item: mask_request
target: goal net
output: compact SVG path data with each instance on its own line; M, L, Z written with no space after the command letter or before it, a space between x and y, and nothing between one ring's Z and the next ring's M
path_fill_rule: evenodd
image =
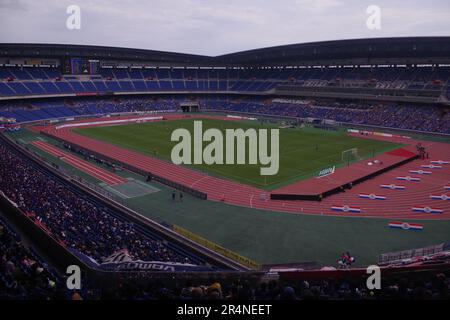
M350 149L342 151L341 156L341 161L346 162L350 162L361 159L358 153L358 148L353 148L351 149Z

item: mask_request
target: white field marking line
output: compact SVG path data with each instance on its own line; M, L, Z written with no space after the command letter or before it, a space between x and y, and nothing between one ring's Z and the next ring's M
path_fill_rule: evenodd
M209 169L210 171L218 173L225 176L225 180L227 176L232 177L236 179L241 179L258 186L268 186L280 183L282 183L287 180L295 179L297 177L308 174L308 171L312 171L314 170L303 171L298 172L296 168L291 168L292 171L296 172L294 175L284 178L273 181L266 185L264 185L259 181L234 175L224 171L215 168L213 169ZM125 146L130 149L134 151L139 153L141 150L136 149L135 147L129 144L120 142L120 143L115 141L111 141L112 144L120 148L120 147ZM321 164L328 164L323 160L339 155L339 151L335 153L319 158L313 160L313 162ZM314 145L309 147L305 147L300 149L292 149L287 152L281 153L280 155L292 152L298 150L306 150L314 148ZM155 156L149 151L143 153L151 157ZM192 184L191 183L191 187L199 182L202 178ZM105 141L109 143L109 141L103 140ZM337 163L340 164L342 161ZM235 181L238 183L240 181ZM218 177L220 179L221 177Z
M87 163L82 160L75 157L68 157L64 156L65 159L70 159L75 162L79 163L79 165L85 167L83 168L88 168L96 172L98 172L98 174L102 176L118 182L118 183L122 183L126 181L122 181L119 177L117 177L107 171L103 169L98 168L95 166L89 163Z
M117 184L117 182L106 177L98 173L97 173L83 165L79 163L78 163L70 158L66 157L63 155L59 156L58 156L62 161L67 163L71 165L75 168L80 170L91 175L99 180L103 181L109 184ZM44 146L42 146L43 150L48 152L48 153L52 154L52 151L47 149L46 150Z
M123 182L121 178L101 168L99 168L92 164L62 151L51 145L41 144L39 145L43 146L47 146L49 150L54 150L55 153L60 153L63 158L72 160L75 162L79 162L80 166L82 166L85 168L89 168L95 171L98 171L101 175L109 178L112 180L117 181L121 183Z
M210 171L218 173L222 175L224 177L215 177L218 179L229 181L242 185L244 183L239 182L237 179L241 179L246 181L257 185L261 185L261 183L250 179L239 176L234 175L228 172L222 171L216 168L212 169L209 169ZM226 176L235 178L236 180L234 181L226 178L228 177ZM258 187L252 186L249 187L257 188ZM208 177L214 177L212 175Z
M86 168L82 168L79 164L69 161L71 160L67 157L66 157L57 151L55 151L49 148L45 145L39 145L39 148L44 151L58 158L62 161L67 163L71 165L75 168L85 172L85 173L89 173L98 179L98 178L97 174L95 174L91 172ZM103 179L99 179L100 180L109 183L113 183L107 179L101 180Z
M100 141L108 143L119 148L129 149L130 151L155 159L166 162L170 164L174 164L168 159L161 159L154 156L154 154L149 151L144 151L138 150L133 146L126 143L118 143L114 141L109 142L105 140L99 139ZM213 173L215 172L220 174L224 177L215 177L219 179L227 180L227 176L232 177L236 179L241 179L253 184L260 185L262 184L257 181L242 177L234 175L224 171L223 171L216 168L212 169L207 169ZM214 175L209 175L201 170L197 170L197 171L209 177L214 177ZM183 166L186 168L192 170L197 168L191 168L188 166ZM195 181L192 185L197 183L199 181ZM234 182L239 183L239 180Z
M110 184L110 185L114 185L118 184L117 180L111 179L107 177L101 173L96 172L96 171L77 162L72 159L63 157L62 159L66 162L84 171L101 180Z
M147 194L151 194L153 192L145 192L147 191L137 193L137 194L129 196L124 194L121 192L113 188L113 186L107 186L109 187L116 192L122 195L127 198L135 198L147 195Z
M337 153L332 154L311 160L313 163L324 164L328 165L328 163L324 160L339 155L338 151ZM339 161L334 164L335 165L340 164L346 162L340 161ZM362 160L360 161L365 161L363 160ZM332 164L331 164L329 165L334 165Z
M104 188L124 199L126 199L133 198L129 196L124 194L117 190L113 188L112 187L111 185L107 185L105 186L104 187Z
M102 180L111 184L119 184L123 182L116 177L105 174L105 171L101 170L90 164L88 165L81 160L76 158L72 158L71 156L67 156L59 151L58 149L55 150L48 146L44 144L39 144L40 148L57 157L61 157L61 161L62 160L80 169L84 169L89 173L91 173L94 177L101 178L98 180Z
M227 180L227 176L232 177L236 179L240 179L249 182L258 186L268 186L284 182L288 180L293 179L300 176L308 174L309 171L313 171L314 170L304 171L299 171L302 173L297 173L291 176L290 176L276 180L272 180L269 184L265 185L262 184L262 180L261 182L244 177L240 176L237 176L225 171L216 168L212 169L209 169L210 171L218 173L222 175L224 177L218 177L218 179L223 179ZM288 171L299 172L294 168L290 169L288 169ZM239 183L241 183L238 181L233 181ZM254 187L256 186L252 186L250 187ZM319 161L322 163L324 162Z
M98 171L99 175L106 176L106 172L88 163L83 162L82 160L71 156L71 155L66 154L54 147L49 145L43 144L38 145L44 150L51 154L58 156L65 160L70 161L77 164L80 167L82 167L86 169L90 169L93 171ZM113 176L107 176L112 180L118 180Z
M268 185L272 185L285 182L289 183L285 186L298 182L299 181L295 181L289 182L290 179L291 180L298 180L295 178L301 178L299 177L310 175L310 177L307 177L307 179L315 177L315 176L314 172L319 170L321 168L316 168L314 169L310 169L306 171L298 171L300 172L288 177L273 181ZM286 169L284 170L289 171L298 172L296 169ZM325 164L325 163L321 161L317 161L317 162ZM340 168L336 168L336 170L338 169Z
M33 145L37 147L41 150L46 152L47 153L56 157L61 157L63 156L61 152L52 150L51 149L47 147L47 145L41 142L35 141L37 142L33 142Z
M235 178L236 180L231 180L231 183L232 182L238 183L243 184L237 180L239 179L249 182L249 183L255 184L247 187L250 187L259 189L262 187L266 187L277 184L282 183L295 178L308 174L309 171L311 172L314 170L305 171L299 171L302 173L297 173L291 176L290 176L276 180L272 180L266 185L262 185L262 181L258 181L250 179L245 177L234 175L228 172L223 171L216 168L212 169L208 169L212 172L215 172L222 175L222 177L215 177L212 175L208 175L208 177L211 177L228 181L230 181L227 177ZM288 171L292 171L297 172L295 169L288 169ZM291 183L296 183L296 181L295 181ZM204 174L206 173L201 172Z
M128 180L128 181L136 183L140 185L145 188L152 190L153 192L157 192L161 190L151 185L139 180L137 180L133 178L130 177L126 179Z
M193 182L190 186L191 187L195 186L195 185L201 181L206 179L210 177L211 176L206 175L201 178Z
M295 151L301 151L303 152L307 150L311 150L315 149L316 146L314 145L310 146L305 146L301 148L290 148L283 152L280 152L280 155L283 155L291 153ZM327 147L322 146L322 148L327 149ZM339 141L336 141L337 144L340 144ZM335 152L335 154L339 154L339 152ZM344 149L343 151L345 151Z
M137 148L133 145L126 143L120 142L120 143L115 140L108 140L98 139L111 144L120 148L125 147L139 153L143 153L151 157L159 158L154 156L154 154L150 151L144 151ZM261 185L259 182L251 179L238 176L230 174L224 171L216 169L210 169L212 172L216 171L223 175L228 175L232 177L242 179L246 181L254 184ZM328 159L328 158L336 156L341 153L337 152L332 154L319 158L314 159L313 161L319 163L325 163L324 159ZM286 154L294 151L301 150L306 150L314 148L314 146L309 146L299 149L292 149L287 152L280 153L280 155ZM285 181L282 179L269 184L279 183ZM292 176L292 178L303 174L304 173L299 173ZM297 172L296 167L291 170ZM291 179L289 176L287 179Z
M121 119L111 120L101 121L85 122L81 122L68 124L57 126L55 126L55 129L58 130L68 128L78 127L89 126L95 126L99 125L106 126L109 124L121 124L131 122L135 122L140 121L144 122L147 120L161 120L164 118L161 116L157 117L145 117L135 118Z
M213 172L216 172L222 175L225 175L225 177L218 177L218 179L225 178L226 181L226 176L244 180L255 185L260 186L265 186L265 187L273 185L280 183L308 174L308 173L304 171L299 171L302 173L297 173L291 176L270 182L269 184L265 185L258 181L243 177L234 175L224 171L215 168L213 169L209 169ZM338 152L313 160L316 163L329 164L323 160L339 155L339 152ZM112 144L118 147L126 146L130 149L136 151L134 152L141 152L134 147L125 143L118 143L113 141ZM292 149L287 152L281 153L281 155L292 152L298 150L306 150L314 148L314 146L310 146L312 147L307 147L299 149ZM149 156L153 157L153 154L150 152L144 152ZM192 184L191 183L191 187L201 180L205 178L200 179ZM294 169L288 170L290 171L299 172ZM340 164L343 162L341 161L336 164ZM240 181L234 181L238 183ZM313 171L312 169L308 171ZM208 175L210 177L214 177L209 175Z

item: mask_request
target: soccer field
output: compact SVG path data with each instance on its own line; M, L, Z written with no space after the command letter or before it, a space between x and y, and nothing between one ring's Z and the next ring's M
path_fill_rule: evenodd
M143 215L158 222L180 226L200 236L262 264L308 261L316 261L325 265L334 266L341 252L349 250L357 259L356 266L362 267L376 263L381 253L429 246L447 241L450 228L450 221L423 221L424 231L416 232L387 228L388 219L334 217L317 215L307 215L284 213L229 205L225 203L201 200L186 194L182 202L173 202L170 197L172 189L156 182L146 182L144 178L126 170L115 174L153 186L162 191L123 200L126 205ZM58 147L59 142L48 137L40 135L33 131L23 130L23 131L8 133L12 139L28 143L28 147L42 158L63 168L65 172L80 177L94 184L100 182L91 176L29 143L30 141L42 140ZM92 165L99 165L92 160ZM83 159L81 155L73 154Z
M397 148L399 145L387 142L364 139L347 136L345 131L328 131L308 127L298 128L280 129L280 161L278 174L271 176L260 176L261 165L240 164L188 165L191 167L213 175L233 180L265 189L271 190L296 181L316 175L320 170L334 166L346 165L348 161L342 161L342 151L357 147L359 158L365 158ZM180 120L166 121L149 123L76 129L78 133L122 147L167 160L171 161L171 150L178 142L172 142L170 138L173 131L179 128L186 128L193 136L194 124L194 119L184 119ZM241 129L246 130L250 128L261 129L265 128L269 129L278 128L274 125L262 125L258 122L242 122L211 119L201 119L203 123L203 132L210 128L217 128L223 132L227 129ZM210 142L204 142L204 147Z

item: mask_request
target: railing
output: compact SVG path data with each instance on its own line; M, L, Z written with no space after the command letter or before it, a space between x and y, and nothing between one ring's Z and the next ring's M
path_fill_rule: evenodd
M259 270L260 268L259 264L252 260L236 253L221 246L215 243L197 235L179 226L173 224L173 230L183 236L201 245L202 246L214 251L239 263L240 264L245 266L253 270Z

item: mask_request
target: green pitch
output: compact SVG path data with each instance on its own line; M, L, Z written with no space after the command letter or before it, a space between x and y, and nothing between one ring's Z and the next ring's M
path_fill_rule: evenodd
M212 201L204 201L186 194L182 202L172 202L171 197L172 188L153 182L146 182L145 178L125 170L117 174L149 188L160 189L159 193L145 191L146 195L121 199L122 203L145 216L159 223L175 224L233 251L263 264L314 261L324 265L334 266L341 253L348 250L356 257L356 266L364 267L377 262L380 253L424 247L448 241L450 221L423 221L424 231L419 233L387 228L388 219L334 217L314 215L300 215L240 207ZM29 148L51 163L55 163L69 173L80 177L92 183L100 183L97 179L87 174L38 148L28 144ZM33 131L25 130L8 134L12 139L27 143L41 138L55 146L60 146L59 142L47 136L41 136Z
M298 128L280 129L280 161L278 174L271 176L260 176L260 164L254 165L223 164L219 165L190 165L192 168L203 171L209 174L270 190L315 175L321 170L329 167L346 165L348 161L342 161L342 151L358 147L358 157L365 158L397 148L399 145L387 142L370 140L347 136L344 131L328 131L308 127ZM78 133L122 147L170 161L171 150L178 143L170 140L171 134L175 129L182 128L188 129L193 137L194 119L182 119L184 120L165 121L150 123L76 129ZM262 125L258 122L241 122L210 119L201 119L203 123L203 132L210 128L215 128L225 131L225 129L272 128L278 128L274 125ZM204 147L210 142L204 142Z

